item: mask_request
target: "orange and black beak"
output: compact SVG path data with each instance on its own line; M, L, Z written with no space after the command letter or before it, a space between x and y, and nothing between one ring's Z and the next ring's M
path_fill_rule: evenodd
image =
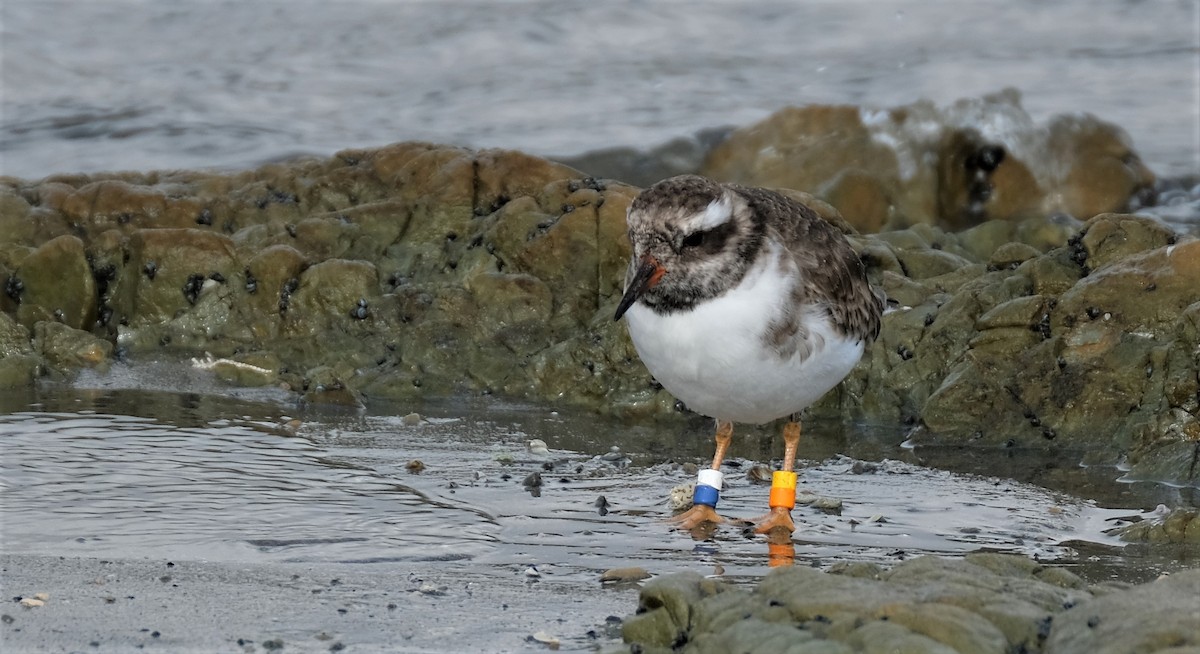
M652 255L646 254L641 258L639 266L633 278L629 283L615 313L614 320L619 320L630 307L649 289L657 284L667 271Z

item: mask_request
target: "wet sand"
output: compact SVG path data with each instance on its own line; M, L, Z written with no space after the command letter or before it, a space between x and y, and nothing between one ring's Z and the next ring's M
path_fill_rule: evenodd
M537 580L509 568L482 569L471 562L382 564L241 563L7 555L3 557L3 591L6 598L46 591L50 596L43 607L26 609L11 601L3 610L3 646L7 652L150 651L276 651L420 652L431 651L492 652L526 651L542 646L525 641L540 631L560 639L563 650L580 650L619 638L619 623L605 623L606 615L625 616L636 604L637 589L630 585L584 591L578 584L557 582L549 574Z

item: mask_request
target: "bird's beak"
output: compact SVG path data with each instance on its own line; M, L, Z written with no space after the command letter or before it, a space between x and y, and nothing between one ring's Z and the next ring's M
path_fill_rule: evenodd
M641 258L638 269L627 287L615 313L614 320L619 320L630 307L649 289L657 284L667 271L651 254L646 254Z

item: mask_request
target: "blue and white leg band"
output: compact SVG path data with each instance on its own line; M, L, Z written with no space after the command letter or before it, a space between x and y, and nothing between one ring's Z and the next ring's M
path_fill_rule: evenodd
M715 508L719 500L719 493L723 483L723 475L719 470L707 469L701 469L699 473L693 496L693 505L703 505Z

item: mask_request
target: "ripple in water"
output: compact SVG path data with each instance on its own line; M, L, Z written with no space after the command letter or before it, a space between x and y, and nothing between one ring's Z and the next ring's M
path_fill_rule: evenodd
M622 424L528 407L454 404L417 424L389 415L310 414L297 429L284 428L249 404L188 393L84 392L42 404L0 405L1 476L4 552L62 556L249 561L333 561L363 563L402 561L459 561L452 567L471 580L524 575L534 565L542 584L593 584L600 570L637 564L657 573L719 565L729 579L754 579L767 571L768 543L729 523L701 541L668 528L666 498L672 486L695 480L677 462L702 462L712 455L709 428L680 430L678 426ZM1039 457L1033 467L990 450L940 454L927 447L920 454L974 474L929 468L916 453L899 447L900 433L813 422L800 450L801 489L842 502L840 513L798 505L793 546L798 565L826 565L838 561L893 562L925 553L959 555L983 549L1023 553L1059 563L1082 564L1101 553L1103 566L1124 570L1133 565L1107 530L1136 510L1105 508L1068 490L1087 486L1060 480L1086 473L1069 459L1060 469ZM767 487L750 481L749 464L770 461L782 450L774 434L746 429L736 438L719 510L729 518L749 518L767 511ZM527 452L525 443L534 437L550 444L549 455ZM532 494L522 481L540 474L538 493ZM424 472L412 474L405 468L414 458L424 462ZM1014 472L1037 469L1051 476L1025 478ZM616 461L606 455L614 444L625 454ZM1069 492L1028 482L1042 480ZM597 510L602 495L609 510Z
M0 441L4 448L0 480L3 484L4 550L10 553L127 557L145 555L167 558L222 560L320 560L363 561L467 558L488 550L493 526L485 515L431 500L420 493L372 471L329 459L329 452L305 439L287 436L268 424L223 420L196 427L179 427L152 419L122 415L21 412L0 416Z

